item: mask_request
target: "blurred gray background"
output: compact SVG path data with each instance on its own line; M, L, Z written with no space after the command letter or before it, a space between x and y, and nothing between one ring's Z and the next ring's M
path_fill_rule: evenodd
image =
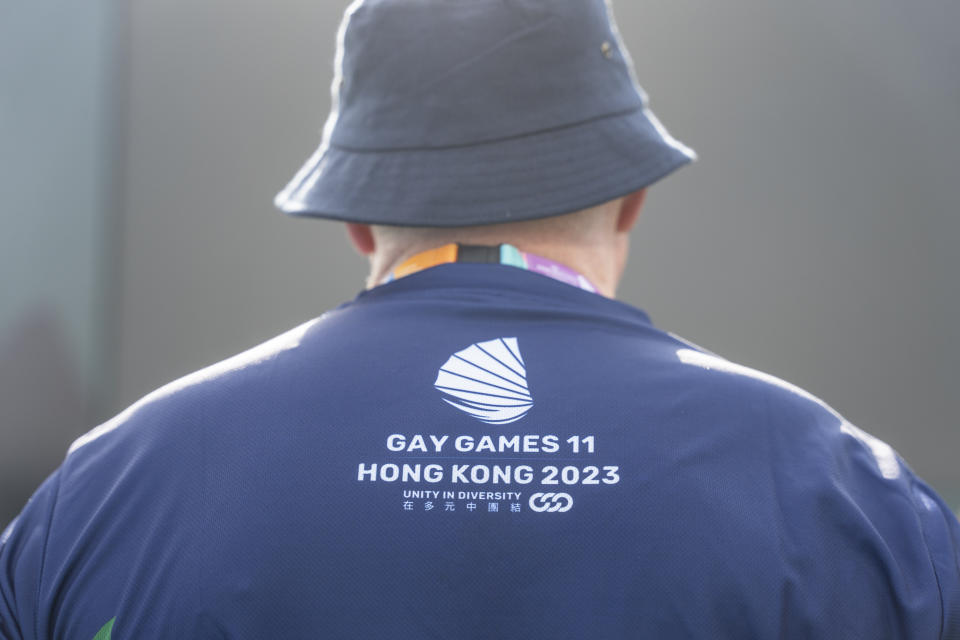
M271 199L315 147L327 112L336 26L346 1L142 0L128 4L112 0L0 0L0 522L12 518L38 483L60 462L71 440L167 381L253 345L354 296L366 270L336 223L286 219L272 209ZM675 135L698 150L702 160L652 189L620 297L650 312L656 323L728 357L788 379L821 396L856 424L891 443L955 507L960 506L960 431L954 411L960 356L959 252L960 46L960 4L953 0L858 0L768 4L743 0L715 4L682 0L619 1L619 23L656 112Z

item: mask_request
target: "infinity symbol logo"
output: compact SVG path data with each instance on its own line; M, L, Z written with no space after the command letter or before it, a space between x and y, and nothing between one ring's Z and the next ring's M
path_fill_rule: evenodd
M573 500L572 496L566 493L554 493L535 493L530 496L529 503L529 507L536 512L564 512L568 511L572 508Z

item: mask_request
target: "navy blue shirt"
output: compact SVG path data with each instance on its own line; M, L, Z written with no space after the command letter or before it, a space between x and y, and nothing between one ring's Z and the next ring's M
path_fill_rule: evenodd
M0 639L91 638L112 638L600 639L693 638L960 639L960 527L951 512L887 445L850 424L818 399L786 382L720 358L656 328L635 308L511 266L448 263L364 292L355 300L265 344L161 388L81 439L3 535L0 551Z

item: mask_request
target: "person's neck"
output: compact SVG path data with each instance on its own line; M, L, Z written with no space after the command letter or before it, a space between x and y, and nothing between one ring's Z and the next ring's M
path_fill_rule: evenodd
M559 263L580 273L597 288L598 293L610 298L614 298L622 267L618 267L616 256L612 256L609 251L602 251L589 245L548 245L515 241L503 241L514 246L521 251L534 254ZM371 257L371 272L366 287L371 288L379 284L400 265L410 258L424 251L434 248L434 246L412 246L398 251L378 252ZM485 245L495 246L501 242L482 242L472 241L464 244Z

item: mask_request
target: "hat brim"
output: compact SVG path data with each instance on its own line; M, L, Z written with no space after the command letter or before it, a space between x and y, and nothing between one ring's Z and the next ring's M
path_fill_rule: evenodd
M445 148L390 150L352 150L332 145L319 149L274 202L284 213L368 224L446 227L481 225L536 219L578 211L621 197L653 183L696 158L694 152L669 136L647 107L566 127L490 142Z

